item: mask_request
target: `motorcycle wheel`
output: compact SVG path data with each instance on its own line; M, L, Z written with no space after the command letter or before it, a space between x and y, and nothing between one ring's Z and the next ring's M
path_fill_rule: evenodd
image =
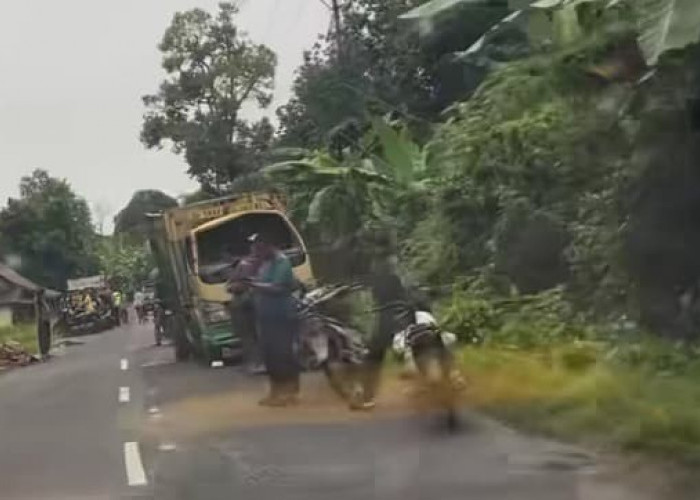
M420 372L425 383L433 397L435 402L444 418L447 429L451 432L456 432L460 426L460 422L458 408L458 392L455 387L449 372L437 356L431 356L422 360Z
M192 349L183 326L177 320L172 320L170 324L171 328L171 333L175 351L175 357L177 362L184 362L190 359L192 353Z
M191 350L189 344L186 340L176 340L175 345L175 357L177 362L183 362L189 360L191 354Z
M458 412L453 408L447 410L446 417L446 423L447 427L450 432L455 432L459 430L461 423Z

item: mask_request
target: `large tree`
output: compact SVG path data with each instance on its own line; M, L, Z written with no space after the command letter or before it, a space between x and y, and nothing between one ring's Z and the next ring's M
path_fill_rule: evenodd
M427 120L435 120L442 109L475 88L474 74L466 71L463 64L454 64L452 54L470 46L491 26L508 12L505 0L485 0L478 2L464 2L445 18L440 18L429 36L419 36L415 24L400 17L417 5L424 4L426 0L354 0L344 4L341 29L324 37L307 53L303 64L298 70L291 100L278 110L281 140L286 145L318 146L329 140L329 136L343 129L348 120L363 120L367 114L392 113L399 115L416 125L425 125ZM483 75L477 68L477 83Z
M169 141L176 152L184 154L189 166L188 173L206 187L222 192L233 179L256 168L272 137L273 130L266 118L254 124L241 118L241 107L252 100L263 109L271 103L276 63L276 55L266 46L254 43L234 24L238 9L234 3L221 3L216 17L200 9L176 13L159 46L163 56L162 65L167 74L157 93L143 98L147 109L140 138L147 148L159 148Z
M8 204L0 213L0 253L6 256L18 256L21 260L20 272L36 282L45 286L60 289L65 287L67 279L96 272L97 268L93 251L95 239L89 208L85 200L77 196L65 180L53 178L45 170L36 170L29 176L22 178L20 185L20 198L8 200Z
M119 212L115 218L115 234L120 235L127 235L133 240L141 241L145 239L148 229L148 225L147 214L160 212L166 209L174 207L178 205L177 201L173 198L160 191L154 190L143 190L135 192L128 204Z

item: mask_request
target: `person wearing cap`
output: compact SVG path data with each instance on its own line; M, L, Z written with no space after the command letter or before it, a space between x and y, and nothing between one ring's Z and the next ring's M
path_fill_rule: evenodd
M296 284L291 263L284 253L279 250L270 236L264 233L257 233L250 237L252 251L260 266L256 277L248 282L253 292L258 336L270 383L270 394L259 402L263 406L286 406L296 403L299 391L299 366L297 362L295 351L298 329L298 320L296 308L292 295Z

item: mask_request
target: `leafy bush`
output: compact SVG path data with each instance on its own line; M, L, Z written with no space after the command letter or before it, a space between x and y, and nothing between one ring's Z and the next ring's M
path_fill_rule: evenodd
M455 333L462 342L491 344L519 348L530 348L540 346L549 346L568 341L594 338L598 334L592 326L586 326L563 296L563 289L555 288L535 295L520 295L514 292L507 296L500 296L488 290L482 277L463 287L455 290L450 298L442 304L440 316L446 328Z
M700 350L696 347L681 343L673 343L651 337L644 337L640 339L622 340L612 345L606 355L607 361L644 371L653 376L664 376L688 374L700 374Z
M418 223L411 235L404 243L401 250L404 263L415 280L421 283L427 283L431 282L440 283L450 282L454 279L453 270L457 267L459 256L459 250L454 242L449 225L445 218L436 213L427 219Z
M499 323L498 312L491 301L481 297L471 295L467 292L458 290L452 296L449 302L443 305L440 317L446 329L456 334L460 341L470 343L481 343L487 335L497 327Z
M494 264L524 293L535 293L560 284L577 285L576 300L599 296L599 288L610 295L617 293L612 287L626 284L622 279L609 280L612 270L620 269L618 250L620 218L616 198L629 179L617 173L625 168L630 149L630 136L618 120L620 111L631 93L627 87L594 83L587 74L590 66L615 43L612 37L592 40L582 46L505 65L490 75L470 99L453 107L448 121L438 128L431 144L431 168L440 182L434 182L434 204L409 239L407 246L413 249L411 264L416 273L440 281L436 276L457 276L471 273L476 268ZM449 258L439 259L443 251L449 251ZM433 252L421 258L424 249Z
M0 327L0 344L8 342L17 342L27 349L31 353L38 352L38 347L37 328L35 324L31 323L26 323L12 326Z
M700 388L697 373L672 374L659 378L649 371L624 364L605 361L599 346L581 342L581 352L587 352L576 366L569 366L556 348L552 356L529 350L506 350L501 347L466 348L460 355L460 364L470 382L469 401L473 405L525 428L545 432L559 437L604 443L608 447L617 447L667 456L696 463L700 458L700 413L696 412L700 401ZM645 358L654 356L655 348L648 345L649 352L639 353Z

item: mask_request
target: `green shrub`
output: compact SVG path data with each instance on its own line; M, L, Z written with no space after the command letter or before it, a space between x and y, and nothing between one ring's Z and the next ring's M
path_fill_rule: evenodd
M597 336L595 329L584 324L564 298L562 289L556 288L535 295L521 295L514 292L504 297L489 291L483 279L478 279L463 287L458 287L449 299L443 303L440 309L440 317L445 328L455 333L462 342L501 345L516 348L532 348L538 346L551 346L567 341L587 339Z
M570 344L547 351L537 350L515 350L496 347L466 348L458 358L470 384L469 395L471 404L524 428L543 432L560 437L596 443L607 448L628 449L695 463L700 459L700 378L699 372L692 370L659 376L645 364L642 368L619 362L611 362L605 355L605 344L583 342L572 349ZM657 359L659 348L647 343L639 343L635 351L640 359Z
M32 323L28 323L11 326L3 327L0 328L0 344L11 342L17 342L26 348L30 353L34 353L38 352L38 342L36 325Z

